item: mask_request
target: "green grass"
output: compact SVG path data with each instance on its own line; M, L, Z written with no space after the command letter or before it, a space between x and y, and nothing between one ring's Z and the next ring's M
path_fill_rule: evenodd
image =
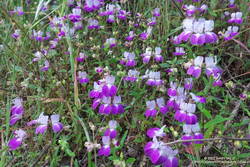
M198 117L204 135L209 138L218 136L243 137L250 133L250 120L249 99L240 102L239 112L226 130L223 125L228 120L242 92L250 81L249 73L250 65L250 53L233 40L226 42L222 39L216 44L207 45L203 47L192 46L188 43L180 45L187 51L187 56L179 57L171 56L175 48L168 39L173 36L177 35L182 31L180 28L183 17L171 0L159 0L151 1L147 0L129 1L120 6L125 9L131 11L132 15L130 19L133 20L134 14L140 12L145 20L151 16L151 11L157 7L161 8L161 15L150 39L143 42L136 39L130 48L123 45L126 34L133 28L121 22L117 23L112 26L106 24L104 19L92 13L83 15L87 18L94 17L99 19L100 24L106 26L98 31L88 30L84 21L84 29L77 32L78 38L68 36L59 42L57 49L49 53L46 58L50 60L51 68L46 72L39 71L42 64L31 62L36 51L49 47L48 42L40 43L30 39L32 30L50 31L49 20L54 16L63 16L70 13L65 0L49 5L49 9L46 13L37 11L38 0L33 3L28 8L24 1L10 0L2 0L0 4L0 45L4 47L0 51L0 129L1 135L0 166L84 166L93 167L118 165L123 166L138 166L143 160L143 148L145 144L150 139L145 136L147 128L166 126L165 130L168 136L168 141L178 140L182 134L182 125L173 119L174 112L169 112L166 116L158 115L153 119L145 119L144 112L146 108L145 100L152 100L162 96L167 97L166 93L146 85L143 80L132 84L122 81L122 77L127 73L127 69L118 64L123 55L123 51L136 52L138 67L142 76L148 68L157 71L161 71L165 82L164 87L168 89L170 81L178 81L183 84L186 72L182 64L197 56L218 55L219 64L224 70L222 78L224 85L218 88L212 87L212 81L204 75L194 81L195 85L194 92L198 95L207 97L207 103L198 105ZM89 91L93 89L93 82L102 78L94 70L96 66L108 67L112 75L116 76L115 84L119 87L118 94L122 96L123 104L126 104L126 111L123 115L100 116L98 112L91 109L92 102L88 95ZM235 143L229 140L218 149L218 142L213 144L209 152L203 152L202 148L206 147L208 143L195 147L195 154L190 154L185 151L184 147L180 144L173 146L179 150L180 166L186 166L188 162L207 157L232 157L239 161L249 158L249 142ZM119 136L120 146L112 151L112 155L108 158L97 156L97 150L88 153L84 145L86 141L101 143L102 128L107 126L108 121L113 119L119 121ZM49 115L56 113L61 115L61 122L66 126L60 134L54 134L50 129L43 135L34 135L35 128L26 126L27 122L37 118L42 111ZM244 22L241 26L240 35L235 38L249 49L250 45L249 13L249 0L235 2L243 13ZM212 7L205 16L215 20L215 32L221 31L229 25L219 18L227 8L217 0L213 0L208 5ZM21 121L13 126L9 126L11 101L16 97L23 97L25 113ZM140 54L144 53L147 46L154 48L158 46L162 47L164 60L161 64L151 63L147 65L142 64ZM14 151L9 151L7 145L15 129L24 128L29 135L20 148ZM75 77L76 70L82 70L87 71L90 81L86 86L78 84ZM103 49L102 46L106 39L114 36L118 41L118 45L110 54L109 49ZM13 10L15 6L23 6L26 15L20 16L9 16L8 11ZM85 52L88 57L85 62L77 65L74 58L81 52ZM10 37L16 28L21 30L21 36L18 41ZM168 68L177 68L178 72L170 77L163 71ZM137 35L146 29L146 24L142 24L141 28L135 30ZM136 157L128 151L131 147L136 151ZM147 159L144 166L152 166L151 162ZM90 121L95 127L94 132L90 128ZM51 36L56 36L54 31ZM249 89L246 93L250 96ZM69 55L65 54L69 50ZM177 131L177 136L173 135Z

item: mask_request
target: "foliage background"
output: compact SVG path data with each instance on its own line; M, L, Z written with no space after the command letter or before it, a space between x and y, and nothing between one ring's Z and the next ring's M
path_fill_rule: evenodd
M226 42L221 39L218 44L198 48L183 44L188 53L186 57L172 57L173 46L168 39L172 36L180 33L180 28L183 18L181 12L173 1L167 0L145 0L129 1L120 5L125 9L132 12L132 16L136 13L142 13L145 18L149 18L152 10L157 7L161 8L161 15L150 39L145 42L136 40L131 47L123 47L123 40L132 27L127 24L119 22L113 26L108 25L100 31L89 31L86 27L78 33L78 37L61 41L57 50L48 55L52 68L46 73L41 72L38 65L31 63L35 51L40 50L47 45L30 40L31 29L41 30L49 30L48 22L53 15L64 16L70 12L66 5L66 1L51 1L49 13L40 13L36 21L34 18L38 1L34 1L30 8L26 8L24 0L20 1L10 0L2 0L0 4L0 15L1 19L0 30L0 43L3 48L0 52L0 91L1 155L0 166L87 166L112 166L116 163L125 164L129 166L151 166L150 162L144 157L143 147L147 140L145 133L149 127L167 125L166 132L168 136L167 141L175 141L181 136L182 130L180 124L173 120L173 113L148 120L144 118L145 101L166 95L166 93L150 88L142 82L134 84L126 83L121 80L122 76L126 73L126 69L118 64L124 51L133 51L138 55L144 52L147 46L155 47L159 45L163 49L165 62L157 65L153 64L146 66L141 63L137 66L142 75L149 67L163 72L167 68L178 68L178 73L174 76L168 76L164 74L165 85L168 89L168 83L173 80L182 80L186 74L182 65L189 59L201 55L217 55L219 59L219 64L224 70L222 79L224 83L223 88L212 88L211 81L204 77L195 81L195 89L199 96L207 96L207 104L198 106L200 112L199 117L203 132L207 138L221 136L244 137L250 133L249 106L249 97L246 101L239 100L239 94L248 89L249 95L250 71L250 53L243 46L250 48L249 0L236 1L244 17L244 22L241 27L241 33L236 39L241 43L231 40ZM112 74L116 76L116 84L119 88L119 93L123 98L123 103L127 105L125 115L104 117L91 109L91 101L88 97L88 93L93 87L93 82L101 78L93 71L96 66L108 67ZM209 143L189 149L185 149L180 145L175 145L179 150L180 166L190 165L195 160L216 156L221 157L229 157L236 160L245 160L249 158L249 142L236 142L228 141L222 144L215 142L210 144L211 148L207 150ZM123 139L122 144L110 158L97 157L95 152L87 153L84 143L87 141L85 132L88 131L91 140L100 143L101 135L100 128L106 126L108 121L115 118L119 122L120 138ZM34 134L34 129L26 127L26 122L36 118L42 111L47 114L58 113L62 116L61 121L66 126L64 131L58 135L48 132L43 136ZM226 21L221 19L222 13L227 10L224 5L226 1L216 0L206 1L210 8L207 18L215 19L216 32L221 31L226 28ZM77 68L88 72L90 79L90 84L74 86L74 65L71 58L76 56L82 50L89 56L84 64L79 64ZM25 113L24 118L14 127L9 127L11 100L18 96L24 99ZM11 137L13 130L19 127L26 129L29 133L29 137L25 142L26 146L12 152L7 149L6 145ZM111 51L100 48L108 37L114 37L119 40L118 47ZM8 15L8 11L12 10L16 6L22 6L27 13L20 17ZM17 28L21 29L21 39L17 41L11 38L11 34ZM238 104L237 113L226 129L225 124ZM144 24L141 29L137 29L137 34L142 32L147 28ZM89 123L93 123L96 128L95 131L91 131ZM68 48L72 49L74 55L67 55ZM99 18L102 25L106 24L104 19ZM91 14L85 16L91 17Z

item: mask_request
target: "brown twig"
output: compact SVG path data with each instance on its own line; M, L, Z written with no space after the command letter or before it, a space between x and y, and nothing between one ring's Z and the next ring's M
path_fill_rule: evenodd
M199 139L183 140L178 140L171 142L165 143L165 145L170 145L186 142L191 142L200 141L207 142L212 141L216 141L220 140L221 141L226 140L230 140L245 141L250 141L250 138L241 138L225 137L218 137L216 138L211 138L203 139Z
M249 72L244 73L231 78L225 81L226 82L227 82L233 79L246 75L250 74L250 70Z
M175 0L172 0L172 1L174 5L178 10L182 17L185 18L185 16L179 7L176 3Z

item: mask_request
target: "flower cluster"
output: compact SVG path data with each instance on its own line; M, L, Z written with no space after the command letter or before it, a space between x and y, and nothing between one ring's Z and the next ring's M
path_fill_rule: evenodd
M44 41L49 40L51 36L50 33L51 32L46 32L45 36L44 33L45 32L33 30L33 35L32 33L31 39L35 39L35 40L40 42Z
M140 73L139 71L135 70L129 70L128 73L128 75L123 78L123 80L133 82L137 81L139 77Z
M150 71L146 71L145 75L141 77L143 78L141 79L148 79L146 83L147 85L152 86L159 86L163 84L163 81L161 79L161 73L159 72Z
M103 4L104 0L85 0L85 3L83 9L87 12L93 12L99 10L100 8Z
M190 124L192 125L197 123L198 120L196 115L194 114L196 109L196 105L195 104L182 102L180 105L180 110L177 110L175 113L174 117L177 121L181 122L185 122L184 123L189 125Z
M214 43L218 40L218 36L213 32L214 26L214 21L212 20L207 20L203 18L196 19L193 17L189 17L185 19L184 19L182 24L183 28L184 29L182 33L175 38L174 41L175 44L179 44L182 42L186 42L189 40L192 45L203 45L207 43Z
M22 99L17 97L13 100L13 104L14 104L11 108L11 112L10 125L14 125L16 122L22 118L24 112L24 108L22 104L23 100ZM10 149L11 150L15 150L19 147L20 147L23 141L27 136L27 134L24 130L20 129L14 131L14 138L13 138L9 141L8 146ZM38 124L39 125L36 129L35 133L38 134L44 134L48 127L48 120L49 116L44 116L43 113L41 113L38 119L28 122L27 125L30 126L34 124ZM63 127L63 124L59 122L59 117L61 117L57 114L53 115L51 115L52 130L56 133L62 131Z
M115 145L113 146L118 146L119 144L119 142L115 139L117 136L117 129L116 131L117 126L117 122L115 120L111 120L110 122L109 120L109 126L105 131L103 137L102 135L102 140L103 144L101 148L99 149L98 154L100 156L109 156L111 151L111 144Z
M161 165L164 167L178 167L178 160L176 157L176 156L178 153L178 151L173 149L165 144L164 142L158 140L158 138L160 138L166 136L166 135L163 130L164 130L165 126L164 125L161 129L159 128L152 128L147 131L147 136L153 139L153 140L147 143L144 147L144 151L145 155L149 157L151 161L154 165Z
M175 50L175 52L173 52L173 55L178 56L182 56L186 54L184 48L182 47L176 47Z
M48 128L48 126L49 116L44 115L44 113L41 113L38 118L39 119L33 120L27 123L28 126L35 125L33 124L38 124L38 125L35 131L36 134L44 134ZM59 122L59 120L60 116L57 114L53 115L51 115L50 118L51 119L52 129L54 133L57 133L63 130L63 124Z
M195 15L197 13L202 14L207 11L208 6L204 4L203 4L199 7L197 7L193 5L189 4L191 5L183 5L182 7L184 11L185 9L186 16L190 17Z
M146 47L146 52L142 54L141 55L143 59L142 59L144 64L148 64L152 56L154 56L154 60L157 62L163 62L163 56L161 54L162 51L160 47L156 47L154 53L150 47L148 47L147 49Z
M149 117L155 117L159 110L162 114L166 114L164 113L168 112L168 108L163 97L159 97L161 98L157 98L156 100L146 101L146 104L147 108L145 112L145 116L148 118Z
M109 17L107 19L107 23L114 23L115 21L115 15L118 19L122 20L126 20L128 18L126 17L130 15L130 12L126 12L126 11L121 9L120 5L116 4L107 4L106 6L106 10L102 9L101 8L101 12L99 12L99 16L105 16Z
M91 90L89 94L90 98L94 98L92 106L93 109L97 109L95 108L99 107L99 113L102 114L120 114L124 112L124 107L121 103L121 98L120 96L116 96L117 91L117 87L114 85L115 79L115 77L110 75L107 75L103 80L99 80L99 82L94 82L94 90Z
M224 36L224 40L230 40L236 36L237 34L238 36L239 27L235 25L231 26L228 26L226 32L223 34L222 35ZM228 11L228 15L230 15L231 17L227 22L231 24L241 24L243 23L242 14L243 16L242 12L237 12L231 13L231 15L230 14ZM234 1L231 1L233 2L229 2L232 4L233 4L233 5L229 5L234 7Z
M198 123L194 124L185 124L183 125L183 129L184 135L180 138L183 140L201 139L204 139L204 137L202 133L200 133L200 127ZM181 144L188 145L192 144L192 142L184 142ZM195 144L201 144L204 142L200 141L194 141Z
M143 32L140 34L139 35L140 39L143 40L147 40L152 33L153 25L154 27L157 23L157 18L155 18L160 16L160 10L159 8L155 8L152 12L152 16L153 15L151 18L147 19L147 26L148 26L147 30Z
M223 71L220 67L216 66L217 62L216 57L212 56L208 57L205 57L206 73L207 77L208 77L212 76L215 80L213 84L213 86L220 86L222 85L222 81L220 79L221 75ZM193 63L194 64L190 66L187 71L187 74L192 76L196 78L199 78L201 74L202 69L202 65L204 61L204 57L200 56L198 56L194 59Z
M128 67L132 67L136 66L135 55L135 53L131 52L132 53L128 52L124 52L124 57L121 61L120 59L120 64L124 65Z

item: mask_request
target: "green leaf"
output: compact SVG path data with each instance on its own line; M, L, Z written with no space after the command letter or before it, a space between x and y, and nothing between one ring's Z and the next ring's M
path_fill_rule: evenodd
M126 165L128 163L133 163L137 160L134 158L130 158L132 157L128 158L126 161Z
M205 118L212 119L212 115L211 115L210 111L202 107L204 106L202 104L198 104L198 109L207 117Z
M126 139L128 132L128 131L127 129L123 136L120 143L120 147L121 149L124 145L124 143Z
M209 127L207 130L206 130L204 134L204 138L209 138L213 132L214 128L214 126Z
M214 119L208 122L204 125L204 129L205 127L206 129L212 127L210 126L215 126L215 125L223 122L227 120L229 120L229 118L223 118L222 116L218 115L214 118Z
M237 158L249 158L250 157L250 153L243 153L235 156L239 157Z

